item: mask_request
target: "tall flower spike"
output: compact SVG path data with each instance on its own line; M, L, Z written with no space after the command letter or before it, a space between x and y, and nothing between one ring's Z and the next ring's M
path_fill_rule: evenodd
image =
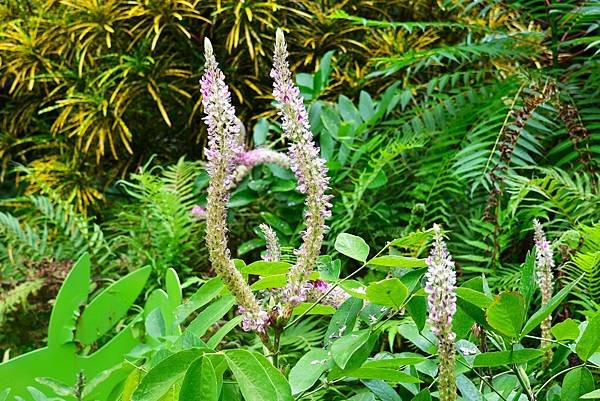
M536 251L536 281L541 290L542 298L542 305L546 305L552 297L554 284L553 269L555 265L553 258L553 252L550 244L546 237L540 222L534 218L534 236ZM552 315L550 315L541 322L541 337L544 339L541 343L542 349L551 346L551 336L550 332L552 320ZM551 361L552 355L551 349L547 349L543 363L547 364Z
M263 260L271 262L276 262L280 260L281 256L281 251L279 241L277 235L273 229L269 226L265 224L260 224L259 227L263 233L265 237L267 250L263 258Z
M241 274L234 265L231 259L227 243L227 202L229 198L229 189L233 181L233 174L235 167L235 159L242 149L237 137L240 128L235 116L235 112L230 100L230 92L224 81L224 75L219 69L209 40L205 38L205 70L200 82L205 115L204 120L207 126L208 136L208 147L205 151L208 162L207 170L210 178L207 197L206 215L206 240L212 265L230 291L234 296L244 314L243 326L244 330L255 330L259 332L264 332L264 328L268 321L267 315L260 307L250 288Z
M276 41L271 76L274 80L273 93L282 122L281 126L285 137L292 142L288 151L292 171L296 176L298 183L297 189L306 196L305 205L306 230L302 234L303 243L295 252L297 256L297 261L290 269L287 276L287 284L284 290L285 295L289 304L286 314L291 312L291 307L305 299L304 283L314 267L322 245L324 233L326 229L325 219L331 215L330 195L326 194L328 187L329 180L324 160L319 157L319 148L315 146L310 128L308 115L298 88L294 84L287 59L288 54L283 32L278 28L276 35Z
M434 224L434 244L426 261L428 268L426 275L427 281L425 290L428 295L429 323L438 340L439 371L438 375L439 397L440 401L452 401L456 400L455 369L455 334L452 330L452 322L456 309L456 275L454 269L454 263L451 256L447 250L439 225Z

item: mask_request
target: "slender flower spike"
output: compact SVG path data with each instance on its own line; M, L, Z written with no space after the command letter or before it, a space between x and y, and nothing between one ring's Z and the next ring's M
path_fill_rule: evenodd
M546 305L552 297L554 284L553 269L555 265L553 258L553 252L540 223L537 219L534 219L534 236L536 251L536 281L541 290L542 298L542 305ZM542 348L550 346L550 342L551 336L550 332L552 319L552 315L550 315L541 322L541 337L544 339L541 344ZM546 364L550 362L552 355L549 348L545 360Z
M440 401L454 401L456 397L455 372L455 334L452 330L452 322L456 309L456 275L454 269L454 262L446 247L439 225L434 224L434 243L429 256L426 261L428 268L426 275L427 280L425 290L428 296L429 323L438 340L439 371L438 375L439 397Z
M304 300L306 296L304 286L306 279L316 264L326 228L325 219L331 215L330 195L326 194L328 187L329 180L324 160L319 157L319 149L315 145L310 128L308 115L298 88L294 84L287 59L288 54L283 32L278 28L276 35L276 42L271 76L274 80L273 93L282 121L281 127L286 138L292 142L288 151L291 167L298 181L298 190L306 196L306 210L305 214L306 228L302 236L303 243L295 252L297 256L297 261L290 269L287 276L288 282L284 290L290 307Z
M222 278L225 284L236 299L244 315L243 326L244 330L254 330L258 332L264 332L264 327L268 322L266 314L260 307L250 288L231 260L227 243L226 208L229 197L229 189L233 181L233 174L235 167L235 159L242 150L237 135L240 129L230 98L230 92L224 81L224 75L219 69L209 40L205 38L205 70L200 82L205 115L204 120L207 126L208 136L208 147L205 152L208 160L207 170L210 178L205 214L206 222L206 240L211 262L215 270Z
M263 256L263 260L271 262L276 262L280 260L281 256L281 251L279 241L277 235L273 229L269 226L261 223L259 227L263 233L265 237L267 250L265 255Z

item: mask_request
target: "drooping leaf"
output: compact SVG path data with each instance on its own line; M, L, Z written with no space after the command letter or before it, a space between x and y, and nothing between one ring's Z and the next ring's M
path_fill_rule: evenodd
M302 356L290 371L289 376L289 381L291 388L292 394L295 395L311 388L325 371L332 366L331 359L329 355L329 351L325 349L313 349Z
M363 239L357 236L350 234L346 233L342 233L337 236L334 247L339 252L351 258L365 263L368 257L370 248Z
M142 379L139 385L133 394L131 400L134 401L157 401L179 380L183 377L193 361L199 358L206 352L211 352L206 348L197 348L179 352L168 357L149 370L147 374Z
M338 366L343 369L351 366L350 362L356 354L365 349L371 333L369 330L362 330L355 333L351 333L344 336L337 340L332 344L331 351L333 359ZM353 364L361 365L363 361L358 362L353 359ZM367 354L364 359L369 355Z
M408 290L404 284L397 278L389 278L381 281L369 284L366 291L367 299L372 303L388 307L393 307L398 308L403 305L408 296Z
M560 397L560 401L576 401L580 399L580 397L594 390L595 388L593 374L585 367L580 367L569 371L564 377Z
M511 337L518 337L524 322L525 316L525 308L523 295L513 292L505 292L501 294L491 303L486 312L486 319L490 326L502 334Z
M225 357L231 370L239 385L241 391L246 401L292 401L293 399L290 386L281 372L272 365L263 355L242 349L224 350Z
M587 325L576 345L576 353L583 361L587 361L593 353L594 354L600 347L600 313L596 313L592 318L588 320Z
M219 388L214 368L209 357L203 356L192 362L184 376L179 395L179 401L219 401Z
M491 367L525 363L529 361L540 357L543 355L543 351L538 349L532 349L524 348L526 349L492 352L488 352L477 354L472 365L475 367Z
M338 309L331 319L324 338L325 345L329 345L335 338L338 338L352 331L356 322L356 320L363 305L363 301L355 298L348 298Z

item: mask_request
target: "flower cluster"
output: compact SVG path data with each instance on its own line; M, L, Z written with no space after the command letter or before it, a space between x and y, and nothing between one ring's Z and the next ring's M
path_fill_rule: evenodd
M210 178L205 214L206 222L206 239L209 257L214 268L237 301L244 313L244 328L264 332L265 314L242 275L233 264L227 244L226 208L235 167L235 161L238 155L242 150L238 136L240 127L230 100L230 93L215 59L210 41L205 38L205 70L200 82L205 115L204 120L207 126L208 138L208 147L205 153L209 162L207 170Z
M456 275L454 269L454 263L446 247L439 225L434 224L434 243L429 256L426 261L428 268L426 275L427 280L425 290L428 296L429 323L438 340L439 370L438 380L439 384L440 401L452 401L456 399L456 389L454 373L455 359L454 341L456 336L452 329L452 322L456 309Z
M276 40L274 56L274 64L270 74L274 81L273 92L282 121L281 126L285 136L292 142L289 148L290 167L296 176L298 183L298 190L306 196L306 228L302 235L303 242L300 248L296 251L297 261L288 272L288 283L285 289L291 307L302 300L303 284L315 265L319 254L326 228L325 219L331 215L330 208L330 202L331 196L326 194L328 187L329 180L324 160L319 157L319 148L315 146L310 127L308 115L298 88L294 85L287 60L288 54L283 32L278 28L276 35Z
M265 237L266 243L266 252L264 256L263 255L263 260L273 262L279 261L281 257L281 251L277 235L273 229L269 226L265 224L260 224L259 227L263 233Z
M315 302L320 300L320 304L328 305L337 308L350 297L347 293L338 286L334 287L330 284L322 280L316 280L305 284L304 291L306 295L306 301L311 302Z
M553 252L550 244L546 237L540 222L534 218L534 236L536 251L536 281L541 290L542 298L542 305L547 304L552 297L554 284L553 269L555 265L553 257ZM550 345L550 342L546 340L551 339L550 328L551 330L552 315L550 315L541 322L541 337L545 340L542 340L542 347L544 348ZM551 357L551 351L549 348L545 357L547 363Z
M206 217L206 209L198 205L194 205L190 211L189 210L189 215L193 218L197 220L204 220Z

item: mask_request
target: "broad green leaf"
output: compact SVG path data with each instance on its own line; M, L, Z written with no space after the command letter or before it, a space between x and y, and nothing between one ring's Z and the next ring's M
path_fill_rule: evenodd
M526 308L527 310L532 300L533 294L536 287L535 280L535 254L530 251L527 254L526 259L521 268L521 277L519 283L519 289L520 293L524 296Z
M544 352L538 349L532 349L524 348L526 349L481 353L476 356L473 363L473 367L489 367L502 366L514 364L521 364L540 357L542 356Z
M592 391L581 396L580 399L600 399L600 389L595 389L597 390Z
M470 303L480 308L485 309L494 301L481 292L469 288L459 287L456 290L457 296L465 301Z
M188 326L185 331L190 332L199 337L205 334L208 329L228 312L235 303L235 300L233 296L224 296L205 308Z
M293 310L292 315L298 315L302 314L313 315L332 315L336 313L336 309L332 306L320 304L314 305L313 303L305 302L297 306Z
M564 376L560 397L561 401L578 401L580 397L594 390L595 390L594 379L591 372L586 367L580 367L570 371Z
M417 258L398 255L387 255L385 256L377 257L370 260L367 264L370 266L374 265L395 268L419 268L427 266L424 259Z
M245 274L250 274L262 276L266 276L286 274L292 264L285 262L278 262L256 261L244 267L241 272Z
M361 367L368 368L389 368L398 369L403 366L414 365L423 362L427 360L427 358L419 356L410 356L408 357L396 357L390 358L374 359L366 361Z
M524 322L525 316L525 308L523 296L514 292L505 292L497 296L495 300L491 303L486 312L486 319L490 326L500 333L510 337L518 337Z
M417 395L413 397L411 401L431 401L432 399L429 389L425 388L424 390L420 391Z
M90 345L116 325L126 314L129 309L143 289L148 278L151 272L151 267L147 266L131 273L122 278L105 289L91 301L85 309L77 325L76 339L83 344Z
M242 316L237 316L232 319L228 321L220 327L216 333L212 335L212 336L207 342L207 346L213 350L229 332L234 329L237 325L241 323Z
M296 395L311 388L325 371L332 366L331 359L329 355L329 351L325 349L313 349L302 356L291 370L289 374L289 381L291 388L292 394Z
M263 355L242 349L224 350L225 357L231 370L239 385L241 391L246 401L292 401L293 399L290 386L281 372L272 365Z
M351 333L344 336L339 339L332 344L331 351L333 359L340 368L345 369L354 355L360 350L364 350L365 346L369 340L371 332L368 330L362 330L355 333Z
M219 401L219 388L214 368L209 357L204 356L196 359L189 367L184 377L179 395L179 401Z
M566 297L581 278L579 278L566 286L548 301L548 303L544 305L536 312L531 316L523 328L521 335L521 339L542 322L542 321L554 311Z
M168 295L170 305L173 310L182 303L182 290L179 278L176 272L173 268L169 268L166 273L165 277L165 281L166 291Z
M383 380L387 382L398 383L421 383L419 379L408 374L394 369L382 368L361 367L354 369L341 371L337 374L329 378L334 379L340 377L351 377L361 379Z
M255 282L251 285L251 289L256 291L271 288L280 288L285 286L288 280L286 274L277 274L264 277ZM319 279L319 272L314 271L306 278L309 280L314 280Z
M161 361L149 371L142 379L139 385L133 394L131 400L134 401L157 401L179 380L184 376L191 363L199 358L206 352L210 352L210 350L200 348L187 350L174 354Z
M341 261L338 259L333 260L329 255L319 256L317 265L320 276L323 280L331 281L335 281L339 279L341 268Z
M339 283L339 286L351 296L360 299L366 299L366 286L363 284L355 280L344 280Z
M476 385L468 378L463 374L459 374L456 378L456 385L458 390L459 390L463 400L468 401L483 401L484 399L482 395Z
M55 347L73 341L73 333L75 329L80 307L87 301L88 297L90 282L90 256L85 252L74 265L61 286L59 291L51 314L48 332L48 347Z
M559 341L570 340L574 340L578 338L580 333L579 330L579 323L569 318L553 326L550 330L555 339Z
M389 278L381 281L369 284L366 291L367 299L372 303L385 306L398 308L403 305L408 296L408 290L404 284L397 278Z
M191 313L205 305L217 297L224 287L221 278L217 277L209 280L205 283L192 295L188 301L177 307L176 311L177 323L183 322Z
M577 343L576 348L576 353L583 361L587 361L591 355L595 353L599 349L600 345L600 313L596 313L588 322L586 327Z
M433 230L429 230L425 231L421 231L413 232L407 235L397 239L394 239L391 243L391 245L396 247L403 248L417 248L421 247L426 244L428 240L432 237Z
M348 298L338 309L331 319L323 341L327 347L333 340L342 336L352 331L356 322L356 320L363 305L363 301L355 298Z
M368 257L370 248L363 239L357 236L346 233L342 233L337 236L334 246L336 250L341 253L351 258L365 263Z
M427 306L427 302L426 297L420 296L413 296L405 306L406 309L412 318L420 332L423 330L428 316Z
M401 397L397 393L392 386L382 380L360 380L380 401L402 401ZM431 401L430 397L429 399L420 400L423 401Z

